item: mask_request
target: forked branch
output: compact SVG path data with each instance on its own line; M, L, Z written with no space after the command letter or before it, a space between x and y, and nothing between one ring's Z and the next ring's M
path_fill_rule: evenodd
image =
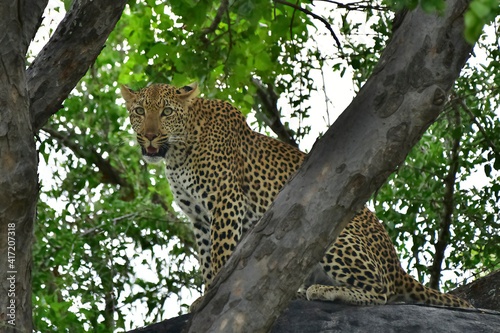
M281 0L274 0L275 3L277 3L291 7L312 17L322 22L329 31L333 38L336 44L339 49L342 49L341 43L332 28L329 22L324 18L316 14L311 11L296 4L291 3L287 1Z
M201 37L200 35L201 40L205 43L208 43L208 40L207 35L214 32L217 28L221 21L223 16L227 11L228 10L229 2L228 0L223 0L217 11L216 15L214 19L209 27L205 28L201 31Z

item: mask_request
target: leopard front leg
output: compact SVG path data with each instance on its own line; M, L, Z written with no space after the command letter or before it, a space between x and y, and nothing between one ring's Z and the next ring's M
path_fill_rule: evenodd
M210 224L200 219L195 219L193 222L194 230L194 234L196 239L198 255L198 259L204 283L205 291L208 289L213 279L213 274L211 262L210 251ZM190 306L189 310L191 313L196 311L202 302L203 298L203 294L195 300Z
M211 226L210 235L211 250L210 252L213 276L215 277L227 261L232 254L241 238L242 234L242 225L244 217L246 213L245 208L245 203L242 195L234 194L231 197L223 199L215 208L213 212L213 218Z
M207 289L212 281L214 275L212 269L210 251L210 224L203 221L197 218L193 223L194 227L194 234L196 239L198 255L198 259L203 279L205 290Z
M209 241L210 246L205 246L208 235L204 233L196 236L204 246L199 246L199 259L205 283L205 291L209 289L213 280L220 270L225 264L234 250L241 236L241 223L239 217L236 221L229 219L221 220L214 217L211 225ZM190 312L197 311L204 297L204 295L194 301L190 307ZM213 215L220 216L218 213ZM222 216L226 216L223 212Z
M340 301L347 304L358 305L382 305L387 303L387 295L383 293L379 293L373 290L368 291L364 289L352 286L329 286L316 284L309 287L306 292L306 296L308 300L335 301Z

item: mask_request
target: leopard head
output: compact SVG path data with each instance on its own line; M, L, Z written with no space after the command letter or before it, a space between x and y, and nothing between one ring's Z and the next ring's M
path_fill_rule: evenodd
M185 127L189 107L199 92L197 82L193 84L179 88L166 84L155 84L142 89L138 91L134 91L125 86L121 85L121 93L126 103L132 127L137 135L137 140L141 147L143 156L146 162L151 163L160 163L165 157L170 147L182 136L185 131Z

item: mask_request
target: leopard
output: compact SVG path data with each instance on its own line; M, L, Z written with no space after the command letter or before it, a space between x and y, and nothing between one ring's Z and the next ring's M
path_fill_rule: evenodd
M176 203L190 220L194 234L205 290L209 289L214 279L228 260L243 237L253 228L268 209L278 193L305 160L306 154L290 144L252 130L240 110L227 101L199 97L200 91L198 84L194 83L181 87L157 82L136 91L122 84L120 90L129 114L130 122L145 161L152 164L164 163L166 176ZM449 307L472 308L470 303L458 297L429 288L415 279L403 269L393 244L385 228L372 211L365 206L352 219L333 242L305 281L298 293L310 300L339 302L352 305L382 305L396 302L415 303Z

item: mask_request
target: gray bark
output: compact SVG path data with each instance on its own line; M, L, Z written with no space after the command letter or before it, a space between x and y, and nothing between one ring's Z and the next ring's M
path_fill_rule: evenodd
M500 326L500 312L444 308L413 305L359 306L352 306L327 302L310 302L302 300L291 301L288 307L276 321L270 331L272 333L386 333L467 333L472 332L497 333ZM129 333L182 333L192 315L184 315L128 332Z
M459 287L451 292L450 293L458 296L464 299L470 300L471 304L478 308L491 309L500 312L500 269L499 269L466 285Z
M325 302L292 301L273 326L271 333L283 333L358 332L395 332L399 333L434 332L450 333L465 332L497 332L500 325L500 270L499 270L450 292L469 301L480 310L455 309L415 305L365 306L361 307ZM192 315L190 314L173 318L130 331L127 333L171 333L182 332Z
M63 101L95 60L102 48L106 39L120 17L126 3L125 0L92 1L88 0L75 1L72 7L48 43L27 71L26 68L26 54L28 47L40 24L43 11L48 0L28 0L18 2L0 1L0 89L0 332L32 332L31 275L33 231L38 192L37 163L34 135L53 113L59 110Z
M48 42L27 70L28 87L30 94L30 108L33 118L34 130L38 131L47 121L53 115L62 107L62 103L94 62L105 44L107 38L119 19L127 2L126 0L107 0L103 1L82 0L74 1L70 9Z
M443 15L429 14L416 10L408 13L388 44L373 74L350 105L315 146L299 172L282 191L269 211L238 247L205 296L188 327L188 332L267 332L287 305L307 273L321 258L325 250L355 213L403 160L411 148L443 109L448 93L473 47L463 40L463 14L468 5L467 1L456 0L446 2L447 7Z
M31 295L31 253L37 194L37 158L29 111L29 96L25 76L25 56L28 45L26 28L20 20L18 15L24 3L4 1L0 3L0 74L0 327L2 332L32 332Z

